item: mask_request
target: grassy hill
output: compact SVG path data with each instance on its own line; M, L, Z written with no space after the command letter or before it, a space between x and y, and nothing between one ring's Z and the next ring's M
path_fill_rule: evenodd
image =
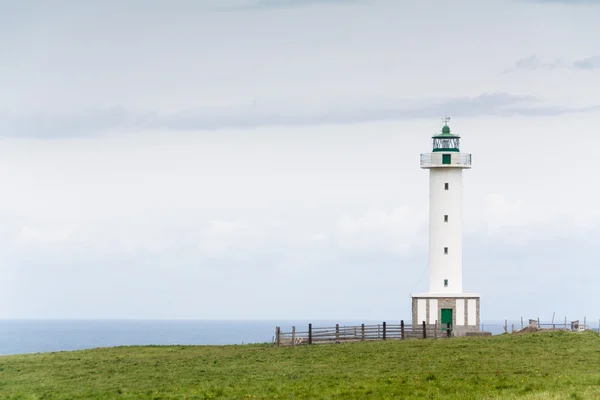
M600 399L600 338L597 333L540 332L477 338L455 338L447 340L419 340L372 342L276 348L269 345L222 346L171 346L125 347L69 352L0 357L0 398L17 399L210 399L223 398L246 399L276 399L299 398L312 399L381 398L448 399L526 398L531 399Z

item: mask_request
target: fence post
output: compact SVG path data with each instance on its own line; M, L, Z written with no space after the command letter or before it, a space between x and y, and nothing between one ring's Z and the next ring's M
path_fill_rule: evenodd
M537 328L540 329L541 328L540 325L540 320L538 316L537 321Z
M565 331L567 328L567 318L565 315L564 326Z
M383 325L383 340L386 340L386 323L384 320Z
M434 338L437 339L438 322L436 319L434 326Z
M400 323L401 331L401 338L404 339L405 339L405 331L404 322L402 319Z
M336 324L336 343L339 343L339 324Z
M276 346L279 347L280 345L280 328L278 325L276 328Z
M364 341L365 339L365 324L363 324L365 323L361 324L361 340Z
M424 321L422 322L423 334L423 339L426 339L427 335L426 334L426 322Z
M308 328L308 344L311 345L312 343L312 325L313 324L309 323Z
M509 333L508 332L507 320L505 319L504 329L505 333Z
M523 323L523 317L521 317L521 330L525 329L524 328Z
M296 339L295 341L296 335L296 330L295 326L292 326L292 346L295 346Z
M447 322L446 330L447 334L447 337L451 337L451 331L450 322Z
M515 331L515 324L512 324L512 332L510 333L514 333Z

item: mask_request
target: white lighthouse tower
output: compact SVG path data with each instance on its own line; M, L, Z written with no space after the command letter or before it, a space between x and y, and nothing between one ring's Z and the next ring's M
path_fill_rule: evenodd
M467 332L478 332L480 324L480 294L463 293L462 280L462 208L463 185L462 170L471 168L471 154L460 152L459 144L460 136L452 133L448 125L449 118L445 117L441 134L433 135L433 152L421 154L420 167L429 170L430 181L429 194L429 293L411 294L413 326L424 322L428 325L438 324L444 330L449 322L455 335L463 335Z

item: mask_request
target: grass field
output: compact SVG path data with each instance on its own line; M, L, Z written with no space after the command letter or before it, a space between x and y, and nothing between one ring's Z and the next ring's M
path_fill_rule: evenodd
M217 398L256 399L266 398L275 399L298 398L312 399L365 398L464 399L517 398L534 399L600 399L600 338L597 333L542 332L475 338L457 338L442 340L414 340L320 345L279 348L267 345L223 346L174 346L126 347L66 352L0 357L0 398L17 399L129 399L138 398L161 399L213 399Z

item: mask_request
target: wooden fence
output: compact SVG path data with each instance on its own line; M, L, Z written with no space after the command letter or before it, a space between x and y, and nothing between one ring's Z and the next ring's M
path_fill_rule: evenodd
M556 320L554 313L550 322L546 321L546 322L541 321L540 318L525 320L521 316L519 324L518 320L513 320L509 325L509 320L505 319L503 323L481 324L481 331L494 330L494 334L507 333L515 333L542 330L555 330L576 332L580 332L588 330L596 330L589 325L586 316L581 324L579 320L573 320L569 321L566 316L565 318L560 320ZM600 320L598 320L598 326L597 331L600 335Z
M275 336L275 344L278 346L293 346L307 344L334 343L379 340L399 340L412 338L429 339L433 339L450 337L452 333L449 323L444 329L440 324L427 324L424 322L418 326L405 325L403 320L398 324L389 324L385 322L381 324L373 325L341 326L337 324L333 327L314 327L310 323L306 331L298 331L294 326L290 332L283 332L280 327L276 327Z
M511 333L522 331L527 329L548 330L580 331L588 330L587 319L585 316L582 325L579 320L577 320L568 322L566 316L562 322L554 321L554 314L551 322L540 322L540 318L534 319L529 319L528 325L524 325L523 317L521 320L521 326L520 328L513 323L510 330ZM504 332L508 334L509 330L508 320L505 320L504 325ZM600 331L600 319L599 321L599 333Z

